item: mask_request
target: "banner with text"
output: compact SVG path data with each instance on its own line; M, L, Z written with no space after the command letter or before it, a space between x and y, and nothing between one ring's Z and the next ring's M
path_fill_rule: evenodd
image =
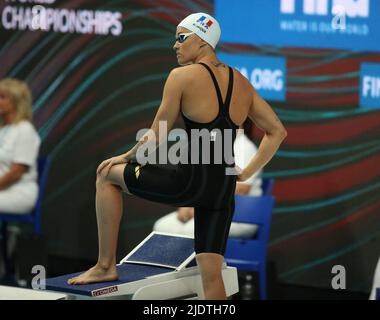
M260 56L255 56L219 53L218 52L218 57L224 62L239 70L251 83L261 96L266 99L274 101L286 101L286 59L282 57Z
M358 51L367 51L380 52L380 1L375 0L251 0L231 1L215 0L215 18L220 22L222 30L221 41L227 43L237 43L255 45L266 45L294 47L340 49Z

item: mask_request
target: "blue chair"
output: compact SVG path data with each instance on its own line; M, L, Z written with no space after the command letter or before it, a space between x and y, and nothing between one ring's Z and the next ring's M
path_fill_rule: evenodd
M33 224L33 234L39 236L41 233L41 225L42 203L43 198L45 191L46 184L50 167L50 158L38 158L38 178L39 192L36 204L33 210L24 214L13 214L0 212L1 231L2 241L2 251L4 260L6 275L8 275L10 264L7 249L7 226L9 222Z
M273 190L274 180L273 178L263 178L262 181L262 187L263 195L266 196L272 195Z
M259 272L259 291L260 299L267 299L267 283L266 279L267 245L268 244L272 213L275 202L274 196L263 196L257 197L251 196L235 195L235 212L233 218L233 222L255 224L259 226L258 231L253 239L236 239L228 238L225 256L226 265L237 267L238 271Z

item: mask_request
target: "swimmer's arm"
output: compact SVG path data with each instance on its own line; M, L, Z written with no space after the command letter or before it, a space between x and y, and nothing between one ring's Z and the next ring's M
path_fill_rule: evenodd
M170 73L168 77L164 87L162 100L153 122L151 128L158 138L158 143L159 143L167 138L167 134L172 128L179 115L182 95L184 86L184 70L181 68L174 68ZM159 121L166 121L167 125L167 132L159 132Z
M239 176L239 181L244 181L261 169L270 161L277 151L282 142L287 137L287 132L283 125L268 103L259 96L255 89L252 90L252 102L249 111L248 116L254 123L257 127L264 131L265 134L260 144L257 152Z
M167 135L173 126L177 118L180 111L180 105L184 84L184 73L182 68L175 68L170 73L165 84L163 92L163 97L159 108L152 124L149 132L143 136L140 140L129 152L133 155L135 155L139 146L150 141L155 140L155 144L159 144L167 138ZM159 130L159 125L160 121L165 121L167 126L167 131Z
M108 169L105 175L107 176L110 169L113 165L126 163L135 159L139 150L140 146L144 145L144 148L140 148L147 157L146 151L150 152L154 150L157 145L163 142L167 137L167 135L171 129L177 118L180 110L180 106L184 83L184 71L180 68L176 68L171 71L164 86L163 97L160 105L150 129L141 137L133 148L119 156L108 159L104 161L98 166L97 171L100 174L104 168L108 168ZM159 130L160 121L164 121L164 129ZM151 145L153 150L148 150Z
M238 182L236 184L235 194L246 195L248 195L251 188L251 185L246 183Z
M25 165L19 164L14 164L16 163L12 164L8 172L1 176L0 177L0 190L2 190L6 189L19 180L22 176L27 171L29 167Z

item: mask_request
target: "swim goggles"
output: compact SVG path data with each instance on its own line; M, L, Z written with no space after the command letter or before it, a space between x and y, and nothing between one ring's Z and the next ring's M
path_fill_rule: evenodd
M176 39L176 41L180 42L178 43L183 43L187 38L193 34L194 34L194 32L190 32L188 33L180 33Z

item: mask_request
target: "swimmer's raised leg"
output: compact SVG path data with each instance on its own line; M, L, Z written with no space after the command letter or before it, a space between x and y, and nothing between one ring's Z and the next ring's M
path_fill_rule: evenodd
M96 265L87 271L78 276L68 280L68 284L84 284L98 282L114 281L118 279L116 267L116 254L119 229L123 209L122 194L122 190L127 191L124 181L123 175L125 164L113 165L106 178L103 171L97 175L96 188L96 210L98 230L99 252L98 261Z

